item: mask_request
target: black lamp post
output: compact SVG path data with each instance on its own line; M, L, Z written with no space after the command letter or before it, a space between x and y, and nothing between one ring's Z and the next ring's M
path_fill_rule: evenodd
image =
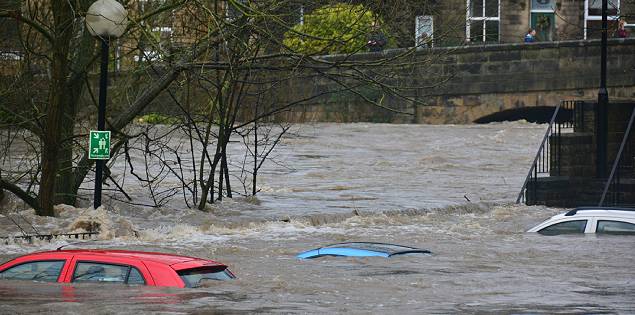
M597 175L599 178L603 178L607 177L607 152L608 130L608 107L609 101L608 92L606 87L607 65L607 32L608 27L607 18L608 0L602 0L602 18L601 61L600 87L598 94L598 100L596 112L597 122L596 124L597 128Z
M110 39L120 37L126 29L127 25L127 12L121 4L114 0L98 0L91 5L86 14L86 25L90 33L100 39L101 45L100 87L99 92L98 117L98 131L105 131L105 120L107 93L107 84L109 53L109 43ZM96 161L94 198L94 208L101 206L101 201L103 174L103 168L106 160L100 159Z

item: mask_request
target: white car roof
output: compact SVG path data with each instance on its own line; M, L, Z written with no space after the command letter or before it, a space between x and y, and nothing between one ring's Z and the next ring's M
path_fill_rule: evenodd
M577 208L554 216L529 230L529 232L536 232L545 227L551 225L556 222L564 220L570 220L594 218L601 220L604 219L611 220L628 221L632 222L635 221L635 208L618 208L586 207L581 208Z
M627 208L611 208L589 207L582 208L577 208L569 211L565 213L559 214L551 218L574 217L582 216L595 217L619 217L624 218L635 219L635 209Z

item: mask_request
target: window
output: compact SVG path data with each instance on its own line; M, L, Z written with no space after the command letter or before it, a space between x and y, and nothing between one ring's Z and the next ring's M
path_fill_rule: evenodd
M499 42L500 3L499 0L467 0L467 12L466 37L468 41L481 42Z
M0 279L36 280L39 281L52 282L56 282L60 274L65 261L38 261L21 264L10 268L0 273Z
M602 4L602 0L585 0L585 9L584 13L585 17L584 24L584 39L599 37L601 34ZM607 17L609 24L609 29L616 29L616 22L619 18L620 10L620 4L621 0L608 0L607 13Z
M157 51L153 50L140 50L140 55L137 55L132 58L137 62L144 61L148 62L153 61L157 61L162 59L161 53Z
M246 0L238 0L234 3L226 2L227 6L226 15L226 19L229 21L234 21L244 16L245 15L245 11L244 7L249 5Z
M186 287L196 287L200 285L201 281L208 280L229 280L235 277L228 271L226 266L216 266L214 267L208 267L192 269L182 270L177 272L178 274L185 284Z
M7 60L18 61L23 59L23 53L19 51L9 51L11 52L3 51L5 52L0 51L0 60Z
M135 62L146 62L161 61L169 55L169 50L172 45L174 31L173 27L174 19L174 11L161 9L167 5L165 0L146 0L138 2L138 6L139 14L151 14L149 17L140 21L140 25L143 30L143 35L139 38L138 47L138 52L133 58Z
M543 229L537 232L544 235L572 234L584 233L587 224L587 220L576 220L574 221L568 221L554 224Z
M628 235L635 235L635 224L625 222L604 220L599 220L597 226L596 233L603 234Z
M552 41L555 33L555 0L531 0L531 28L536 30L536 41Z
M415 21L415 43L417 47L433 47L434 23L433 16L416 16Z
M586 6L587 16L592 18L599 17L601 20L602 10L602 0L586 0ZM608 0L607 15L612 16L617 16L619 11L620 5L620 0Z
M137 269L133 267L131 267L127 282L127 284L132 285L145 285L145 281L143 277Z
M73 277L73 282L104 282L115 283L138 284L145 284L143 277L137 269L133 267L125 265L117 265L100 263L86 262L78 262L75 269Z

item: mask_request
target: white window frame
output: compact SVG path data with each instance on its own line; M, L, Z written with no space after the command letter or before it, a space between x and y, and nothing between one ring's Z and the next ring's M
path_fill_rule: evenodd
M420 16L416 16L415 19L415 46L420 47L419 42L419 38L421 34L419 33L420 29L419 20L418 18L421 17L428 18L430 21L431 31L429 35L428 33L430 47L434 47L434 16L430 15L424 15Z
M6 60L19 61L23 59L23 54L19 51L0 51L0 60Z
M585 41L587 38L587 29L588 27L587 22L590 21L601 21L603 16L599 15L590 15L588 14L589 6L589 0L585 0L584 5L584 37ZM621 0L615 0L617 3L617 15L609 15L607 16L607 20L618 20L620 16L619 14L621 9Z
M166 26L159 26L152 28L152 32L170 33L171 35L172 31L172 27Z
M302 25L304 24L304 5L300 5L299 12L300 15L299 20L299 24Z
M472 21L483 21L483 27L481 35L482 39L481 42L486 42L486 31L487 21L498 21L498 42L500 42L500 30L501 0L495 0L498 4L498 12L497 17L485 17L486 8L486 4L485 6L486 1L495 1L493 0L467 0L466 21L466 40L471 42L470 25ZM472 1L482 1L483 5L483 11L481 17L470 17L471 11L471 5Z
M162 60L162 56L161 52L153 49L147 49L142 52L142 56L136 55L132 57L135 62L146 61L144 62L160 61Z
M114 52L115 50L115 72L119 72L121 69L121 46L118 38L116 41Z

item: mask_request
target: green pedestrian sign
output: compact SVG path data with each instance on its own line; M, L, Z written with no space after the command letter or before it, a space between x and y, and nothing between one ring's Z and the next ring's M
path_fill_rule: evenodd
M110 131L98 131L90 130L89 151L89 159L93 159L106 160L110 158Z

